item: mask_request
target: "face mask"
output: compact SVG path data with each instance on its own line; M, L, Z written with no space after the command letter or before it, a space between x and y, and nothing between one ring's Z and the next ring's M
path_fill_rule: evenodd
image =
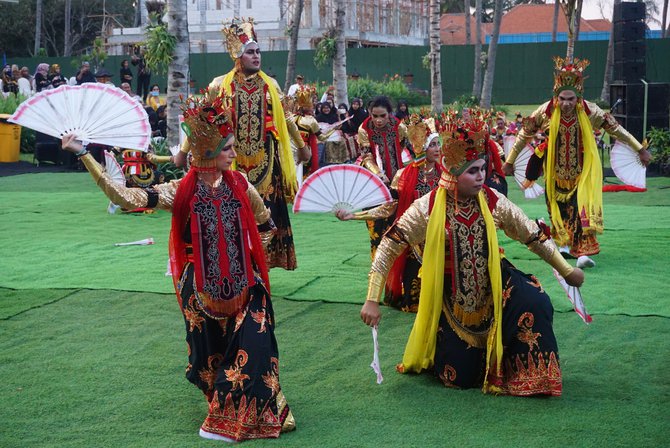
M156 91L152 91L151 94L151 95L156 96L160 95L158 94L160 93Z

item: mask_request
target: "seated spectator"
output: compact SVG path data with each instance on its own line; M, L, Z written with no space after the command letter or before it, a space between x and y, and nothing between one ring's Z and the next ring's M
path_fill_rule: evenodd
M51 84L52 88L56 88L60 86L69 83L66 77L62 75L60 65L58 64L52 64L49 71L48 78Z
M167 138L167 111L165 105L159 106L156 112L158 120L158 127L161 137Z
M297 81L289 87L287 94L289 96L295 96L296 93L299 89L304 83L304 78L302 75L298 74L295 79Z
M19 91L18 82L13 76L12 67L8 64L4 66L0 80L0 85L2 89L3 94L6 96L11 93L16 95Z
M142 103L142 99L132 91L130 83L124 82L120 85L121 90L122 90L129 96L139 102Z
M84 83L93 83L97 82L95 77L90 70L90 66L89 62L84 61L81 66L79 71L76 73L75 77L76 81L76 85L80 85Z
M35 91L39 92L46 89L50 87L50 83L48 77L49 64L45 63L40 63L36 68L34 76Z
M153 139L155 137L160 137L160 130L158 126L158 116L155 110L149 106L145 106L145 111L147 112L152 133L151 135Z
M166 101L160 97L160 88L157 84L153 84L151 88L149 96L146 101L147 106L150 106L155 112L161 106L166 106Z
M132 89L132 84L133 76L131 71L129 67L129 63L127 59L125 59L121 62L120 77L120 82L123 83L128 83Z
M111 82L111 79L113 75L103 68L102 68L95 74L95 78L98 83L106 84L109 85L114 86L113 82Z
M396 118L400 119L398 120L403 120L409 116L410 114L407 101L403 100L399 100L397 106L395 113Z

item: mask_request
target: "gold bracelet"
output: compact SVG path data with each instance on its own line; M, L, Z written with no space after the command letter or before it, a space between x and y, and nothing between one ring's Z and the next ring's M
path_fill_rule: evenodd
M372 301L378 303L380 302L384 289L385 284L385 280L384 276L380 273L375 271L371 271L369 275L368 291L366 299L368 301Z

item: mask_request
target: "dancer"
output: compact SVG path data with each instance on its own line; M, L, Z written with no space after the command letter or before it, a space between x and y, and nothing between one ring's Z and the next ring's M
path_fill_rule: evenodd
M560 395L562 387L557 344L552 329L553 309L549 298L534 276L523 274L500 254L495 227L501 228L508 236L521 242L555 268L572 286L581 286L584 272L570 266L559 254L545 226L527 218L519 208L502 195L484 185L486 174L486 136L489 131L483 123L471 122L465 126L442 133L442 175L438 189L414 202L382 239L370 271L368 295L361 312L362 321L369 326L377 326L381 317L379 305L386 277L393 262L406 248L425 242L419 309L398 371L402 373L432 370L446 387L467 388L482 387L484 392L517 395Z
M297 189L296 171L285 116L280 97L281 91L276 81L261 70L261 52L257 42L253 19L235 20L223 30L231 58L235 61L235 67L228 74L215 78L210 84L208 90L210 95L221 95L232 96L233 124L237 156L236 169L244 173L250 182L260 194L269 209L277 231L267 250L268 266L294 270L297 266L292 230L289 218L287 203L292 201ZM305 144L296 136L294 140L297 147L302 148ZM188 146L184 145L181 150L188 153Z
M294 429L295 423L280 387L278 350L274 330L274 318L263 246L268 241L274 230L268 211L258 193L240 173L231 170L236 154L229 112L220 101L213 104L194 98L188 100L189 108L183 112L192 155L191 169L183 179L144 189L116 185L72 134L63 138L63 148L78 155L104 193L114 202L127 209L151 207L169 210L173 213L170 237L170 261L177 298L184 317L188 355L187 379L203 391L210 410L199 432L203 438L231 441L278 437L281 432Z
M396 200L365 211L351 213L341 210L335 215L341 220L357 220L394 219L400 217L415 200L427 194L437 187L441 171L438 162L440 154L440 139L436 129L435 121L432 117L424 121L416 114L412 114L407 125L409 138L413 151L413 162L397 172L391 183L391 191ZM416 313L418 307L421 282L419 275L421 264L419 252L407 248L395 261L386 282L384 304L403 311Z
M595 235L603 232L602 195L602 168L594 136L594 129L603 129L609 134L639 152L641 162L647 166L651 158L649 152L609 114L600 109L597 105L583 99L584 72L590 61L575 58L572 64L559 57L555 57L554 98L543 104L525 120L503 167L506 174L511 175L514 169L513 164L517 156L534 137L538 131L548 132L546 151L535 151L536 156L541 158L545 179L547 208L551 218L552 236L563 252L577 258L577 267L593 267L596 263L588 256L598 254L601 249Z

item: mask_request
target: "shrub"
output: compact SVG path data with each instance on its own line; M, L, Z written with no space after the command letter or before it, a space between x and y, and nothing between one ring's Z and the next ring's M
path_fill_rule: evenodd
M166 163L160 164L156 167L164 174L164 182L168 182L172 180L179 179L184 176L184 170L175 166L173 163ZM151 147L156 155L171 155L171 153L167 143L167 139L151 139Z
M649 142L649 149L652 155L652 162L658 166L659 173L663 175L670 175L670 130L666 129L652 128L647 134L647 138Z

